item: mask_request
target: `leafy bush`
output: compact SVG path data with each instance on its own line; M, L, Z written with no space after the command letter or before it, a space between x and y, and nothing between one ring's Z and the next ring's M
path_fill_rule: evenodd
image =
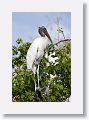
M39 69L40 77L40 90L37 90L37 92L34 91L34 76L32 71L31 70L27 70L26 61L26 57L27 51L31 44L32 43L22 43L24 42L20 39L17 39L17 45L12 46L12 54L13 52L12 65L13 72L12 75L12 101L17 102L42 102L40 101L47 102L61 102L65 101L70 97L71 93L71 42L65 42L64 46L62 48L55 50L54 45L52 44L49 46L48 47L46 50L48 54L49 55L55 52L55 55L52 55L53 58L57 57L58 59L54 62L56 63L50 62L49 62L48 58L44 57L46 56L44 55L40 62L40 71ZM46 64L49 63L48 65Z

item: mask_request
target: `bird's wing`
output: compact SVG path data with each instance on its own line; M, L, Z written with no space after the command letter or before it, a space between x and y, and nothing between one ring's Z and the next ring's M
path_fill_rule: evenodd
M43 55L44 53L43 48L41 43L42 39L41 41L40 38L36 38L33 42L28 50L26 58L27 60L27 69L32 69L33 67L32 68L33 64L33 62L34 64L36 60L40 60L40 59Z
M29 69L33 70L33 64L36 58L37 52L37 47L34 42L33 42L28 50L26 58L27 60L27 69ZM34 43L34 44L33 45L33 43Z

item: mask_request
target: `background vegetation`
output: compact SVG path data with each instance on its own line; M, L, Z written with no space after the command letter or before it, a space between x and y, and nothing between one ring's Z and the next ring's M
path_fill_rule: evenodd
M45 58L45 54L43 57L40 63L40 91L35 92L34 89L34 76L32 71L31 70L27 70L26 61L26 57L27 51L31 44L31 43L26 42L25 44L22 40L23 39L17 39L16 42L17 44L12 46L12 51L13 55L12 62L12 66L13 70L12 75L12 101L17 102L42 102L40 101L47 102L61 102L68 101L69 98L71 94L71 43L70 41L64 42L62 43L64 43L63 47L60 48L55 50L54 45L51 44L47 49L48 55L49 55L55 52L55 55L52 55L53 58L58 57L58 59L54 62L56 63L50 62L49 63L48 58ZM53 75L55 77L50 77L51 74L51 76ZM49 65L46 64L48 63Z

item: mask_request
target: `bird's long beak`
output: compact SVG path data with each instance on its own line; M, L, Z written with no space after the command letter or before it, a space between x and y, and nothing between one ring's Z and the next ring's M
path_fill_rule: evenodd
M52 43L53 43L51 38L50 41Z
M53 43L52 40L53 39L50 39L51 43Z
M53 43L51 38L49 34L48 35L48 31L45 35L47 36L51 43Z

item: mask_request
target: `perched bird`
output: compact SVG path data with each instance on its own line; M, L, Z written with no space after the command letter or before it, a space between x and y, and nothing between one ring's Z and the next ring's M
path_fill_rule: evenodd
M37 37L33 42L27 52L26 58L27 62L27 69L28 69L32 70L34 74L34 79L36 74L37 74L37 82L35 78L34 80L35 86L35 92L38 88L39 90L39 65L40 61L44 54L44 50L48 47L47 46L51 44L52 42L51 38L47 30L44 26L41 27L40 28L39 26L38 31L40 35L40 37Z

